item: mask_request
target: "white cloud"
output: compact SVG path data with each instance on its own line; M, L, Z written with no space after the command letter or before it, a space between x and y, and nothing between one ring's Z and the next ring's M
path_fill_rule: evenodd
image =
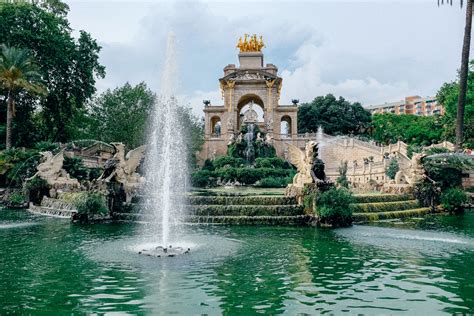
M109 1L93 2L71 1L70 18L73 28L88 30L102 44L101 61L107 68L107 77L98 83L99 91L129 82L133 84L144 81L157 92L162 67L167 33L172 29L176 34L181 77L180 94L200 114L203 99L210 99L213 104L222 104L217 79L222 76L222 68L230 63L237 63L236 39L244 33L261 33L266 41L265 62L277 65L284 80L281 103L289 103L293 97L308 102L316 96L331 93L342 96L351 101L359 101L366 104L393 101L412 94L427 95L435 93L443 82L454 79L459 62L462 39L464 12L457 7L437 7L435 1L330 1L292 1L252 2L251 6L240 1L147 1L125 2Z
M295 63L299 65L293 70L286 69L282 71L283 83L281 102L289 104L291 99L296 98L303 102L311 101L316 96L331 93L336 96L342 96L351 101L366 104L376 103L383 99L388 100L398 100L400 96L404 96L410 93L409 85L406 81L390 82L383 83L372 77L363 77L349 78L341 76L339 81L332 83L325 82L322 80L324 65L328 60L336 62L327 51L324 47L319 47L310 43L304 43L297 51L295 55Z

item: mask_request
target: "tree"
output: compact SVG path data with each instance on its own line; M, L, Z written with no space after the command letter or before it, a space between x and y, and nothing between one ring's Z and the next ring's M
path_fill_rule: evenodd
M393 180L395 177L399 170L399 165L397 159L391 159L388 167L387 168L385 173L389 179Z
M399 115L388 113L384 114L374 114L372 121L372 137L375 141L386 144L394 143L399 140L412 145L420 145L424 146L439 142L443 137L444 130L443 119L439 116L431 116Z
M456 146L459 150L461 148L463 143L464 125L464 114L466 102L467 88L468 75L469 67L469 57L471 37L472 21L473 10L474 0L467 0L466 9L466 18L464 35L460 71L459 90L457 111L456 120ZM463 0L460 0L461 8L463 5ZM449 2L452 6L452 0L450 0ZM441 1L438 0L438 7ZM441 4L444 4L444 1L442 0Z
M39 94L45 91L40 82L41 77L38 71L38 67L33 60L29 51L25 49L21 49L13 47L8 47L5 45L0 45L0 84L6 91L7 106L6 133L6 149L10 149L12 146L12 124L15 113L15 95L19 93L23 90L31 94Z
M298 132L302 133L311 132L317 132L319 125L323 128L325 132L331 135L344 134L364 134L369 126L371 121L371 114L361 106L358 102L352 103L339 96L338 100L331 94L327 94L329 95L316 97L311 103L306 103L301 105L298 110Z
M71 139L71 124L96 91L95 80L104 76L105 72L104 68L99 62L99 55L100 47L88 33L80 30L77 40L72 35L72 31L66 18L68 6L59 0L6 3L0 3L0 39L8 45L30 49L37 63L43 76L44 84L48 91L48 95L39 101L31 98L18 101L19 105L31 110L30 116L21 121L17 120L13 123L19 126L19 130L24 123L32 124L34 109L42 109L35 118L36 130L24 129L53 141L66 141Z
M90 138L96 139L106 142L123 142L127 148L132 149L144 144L146 141L146 134L148 118L152 111L155 100L155 95L143 82L133 87L128 83L121 87L106 91L89 103L87 114L84 115L89 127Z
M458 81L454 81L452 82L444 83L438 91L437 96L438 101L445 107L445 124L444 137L454 141L455 137L457 112L459 96L459 88L460 86ZM467 90L464 114L464 122L466 126L470 127L474 126L474 59L470 64L470 70L468 74ZM466 128L463 133L463 143L465 147L474 148L474 128Z

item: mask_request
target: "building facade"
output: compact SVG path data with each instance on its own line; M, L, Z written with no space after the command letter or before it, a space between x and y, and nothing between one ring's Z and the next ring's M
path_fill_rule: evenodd
M436 97L429 97L411 96L407 96L404 100L393 102L376 105L371 105L366 107L372 114L376 114L391 113L399 115L402 114L409 114L421 116L444 115L444 107L436 101Z
M240 50L238 55L239 65L230 64L225 67L223 76L219 80L224 105L213 105L208 102L204 102L205 126L205 142L199 156L200 160L213 159L226 154L228 144L238 137L240 133L240 128L245 119L252 118L275 148L278 156L283 156L287 142L296 142L297 136L297 114L298 108L296 104L288 105L283 105L279 103L282 84L282 78L278 76L278 68L272 64L264 64L264 56L261 50L263 46L263 41L255 36L248 39L240 40L238 46ZM251 47L243 47L244 43Z

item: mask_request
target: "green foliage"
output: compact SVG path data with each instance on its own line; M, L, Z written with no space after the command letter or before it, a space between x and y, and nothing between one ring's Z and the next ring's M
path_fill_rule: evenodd
M241 158L238 158L230 156L221 156L217 158L212 162L214 168L217 169L228 167L239 167L245 165L245 160Z
M413 195L419 200L421 205L427 207L433 208L438 205L440 196L442 191L440 186L430 181L423 181L415 184L413 191Z
M463 209L463 204L465 204L468 200L467 194L461 189L457 188L451 188L444 191L441 195L441 204L445 210L446 210L451 213L458 213L462 211Z
M423 166L429 178L437 183L441 188L443 190L454 187L459 187L462 182L462 171L474 167L474 162L472 158L453 154L444 154L442 155L438 155L427 157L423 160Z
M26 178L32 177L36 172L36 167L40 161L40 157L39 152L35 150L13 149L5 150L0 153L0 173L5 174L9 185L12 186L21 187Z
M436 115L432 116L398 115L390 113L384 114L375 114L372 119L372 123L373 127L372 136L375 141L386 144L395 143L400 140L408 144L421 145L425 146L440 142L443 138L443 133L444 123L442 118Z
M22 193L16 192L12 194L9 197L7 202L8 206L19 206L23 205L26 202L25 197Z
M89 169L85 167L81 158L79 157L69 157L65 156L64 158L63 167L64 170L69 173L70 177L78 179L81 182L89 179Z
M281 158L277 157L273 157L269 158L256 158L255 163L255 167L258 168L266 168L285 169L292 169L293 167L285 160Z
M60 1L50 1L37 3L0 3L0 39L7 45L28 49L33 52L48 93L47 97L39 99L21 95L16 101L19 115L15 117L14 122L15 138L15 146L30 145L39 138L60 141L67 141L77 126L73 126L74 119L77 114L96 91L95 84L96 78L104 77L104 67L99 64L99 55L100 47L88 33L80 30L75 37L66 18L68 6Z
M358 102L352 103L339 96L338 100L331 94L327 94L329 95L316 97L311 103L302 104L298 110L298 133L317 132L319 125L323 128L325 133L332 135L347 134L364 134L370 125L371 119L371 114L361 106Z
M347 189L349 186L349 182L347 176L348 162L346 161L344 161L338 169L339 175L337 179L336 178L336 183L340 185L342 187Z
M216 181L215 177L214 172L213 172L209 170L200 170L191 174L191 183L193 187L198 187L200 188L205 187L214 186Z
M256 185L257 187L268 188L283 188L285 187L292 182L292 178L293 177L290 176L286 177L279 177L277 178L273 177L269 177L263 178L257 181Z
M458 102L459 88L459 80L447 83L446 83L438 90L437 95L438 102L444 105L446 112L444 116L445 129L444 130L444 137L449 140L454 142L455 136L456 119ZM465 110L464 117L464 146L467 148L474 148L474 128L468 128L474 126L474 59L470 64L468 75L467 89Z
M210 159L206 159L202 168L202 170L214 171L215 168L213 163Z
M349 226L352 222L352 204L354 200L351 193L347 190L343 188L338 189L334 188L324 192L318 192L316 196L316 213L320 219L321 222L335 226Z
M30 180L25 183L24 188L28 193L28 197L29 201L35 203L33 204L38 205L40 204L43 197L44 196L48 196L49 194L49 190L50 188L47 182L43 179L36 176Z
M47 141L41 141L36 143L35 143L33 147L36 150L40 152L50 151L54 154L56 154L59 152L60 148L58 143L55 143Z
M399 164L397 159L391 159L389 164L385 172L385 173L389 179L395 179L395 177L400 168L399 169Z
M106 142L121 142L131 149L143 145L146 141L146 128L148 119L152 112L155 101L155 95L143 82L135 86L133 86L128 83L113 90L109 89L90 102L87 115L90 126L90 138L100 140Z
M281 184L284 181L291 181L291 179L294 175L294 170L292 169L259 168L237 167L232 167L227 165L226 167L220 168L214 171L206 170L201 170L194 172L191 176L191 182L193 186L198 187L216 186L219 177L223 182L234 182L238 181L240 184L247 185L251 185L264 178L274 178L281 179Z
M184 140L186 148L188 165L193 168L197 168L197 162L196 153L200 151L204 142L204 122L198 117L193 114L191 107L178 106L178 113L179 119L181 123L184 127Z
M96 215L103 215L107 214L108 210L106 203L105 197L98 193L93 192L91 193L86 193L81 196L74 203L79 214Z

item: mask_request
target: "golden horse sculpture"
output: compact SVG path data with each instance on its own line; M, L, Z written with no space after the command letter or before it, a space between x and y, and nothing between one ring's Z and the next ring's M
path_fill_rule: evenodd
M240 48L240 52L260 52L265 45L264 46L263 37L257 38L256 34L249 36L248 34L244 34L244 38L243 40L241 36L236 46L236 48Z

